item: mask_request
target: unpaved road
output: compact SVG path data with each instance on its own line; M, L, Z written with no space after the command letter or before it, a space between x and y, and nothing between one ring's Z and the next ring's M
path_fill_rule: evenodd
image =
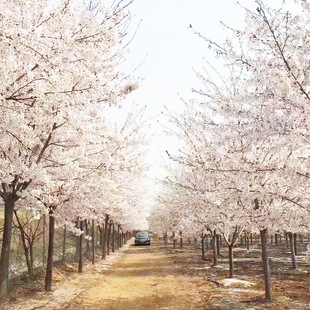
M18 301L9 304L6 309L12 309L16 310L21 309L46 309L50 310L55 309L97 309L109 310L115 309L120 310L124 309L129 310L155 310L159 309L166 310L183 310L198 309L201 301L196 286L189 276L182 274L182 266L161 251L157 244L149 246L141 246L137 247L130 244L120 252L109 258L110 262L98 261L95 266L88 266L82 274L74 274L65 281L57 285L55 289L49 294L42 292L34 294L31 299Z
M93 282L93 286L81 294L71 305L69 309L116 309L120 310L149 309L196 309L197 299L196 287L192 284L188 278L179 274L178 269L174 262L165 257L159 252L157 247L135 247L131 246L124 254L121 260L112 267L108 272L103 281Z
M275 300L271 303L263 303L264 289L259 249L254 248L249 251L241 248L235 250L235 261L236 279L227 279L228 267L227 250L223 249L219 265L211 268L211 260L202 261L200 250L193 245L187 244L182 248L173 249L171 244L167 247L155 240L151 246L144 246L138 247L128 244L119 251L112 254L104 261L98 258L95 265L87 264L82 274L76 273L77 265L69 265L70 271L55 268L53 292L48 293L43 290L44 283L33 283L20 287L15 287L5 310L32 310L36 309L53 310L69 309L74 310L176 310L280 310L301 310L310 309L310 284L309 280L310 266L301 256L298 258L299 270L291 270L288 257L283 257L283 247L272 247L272 256L273 294Z

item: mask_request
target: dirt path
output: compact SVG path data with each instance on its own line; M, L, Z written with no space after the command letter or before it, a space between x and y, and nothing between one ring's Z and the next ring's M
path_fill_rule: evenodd
M42 292L35 294L31 299L10 304L7 308L16 310L21 309L46 309L50 310L55 309L100 309L153 310L161 309L172 310L185 310L198 309L201 301L196 286L188 276L181 274L182 267L170 257L164 254L156 243L149 247L145 246L137 247L132 245L128 245L120 252L111 256L107 262L99 262L94 266L88 266L82 274L74 274L67 280L54 289L53 293L47 294Z
M104 281L100 281L80 295L72 304L69 309L116 309L120 310L149 309L197 309L196 305L198 300L196 288L187 277L179 274L178 269L174 262L161 254L157 246L145 247L135 247L131 246L124 254L123 258L110 269Z
M5 310L32 310L36 309L53 310L61 310L65 309L76 310L161 310L263 310L301 310L310 309L310 277L310 264L304 260L304 256L298 256L298 270L292 270L285 246L274 247L270 250L273 281L273 303L264 303L264 290L260 254L260 250L254 247L249 251L243 248L235 249L235 266L236 278L227 280L228 268L227 249L223 248L219 266L211 267L210 252L207 261L202 260L200 250L193 244L187 244L182 248L173 249L172 245L164 246L162 241L155 240L151 246L144 246L138 247L128 244L119 251L115 252L103 261L98 258L95 265L87 264L82 274L75 272L76 266L69 272L54 270L54 284L52 293L43 292L43 283L29 284L23 288L16 288Z

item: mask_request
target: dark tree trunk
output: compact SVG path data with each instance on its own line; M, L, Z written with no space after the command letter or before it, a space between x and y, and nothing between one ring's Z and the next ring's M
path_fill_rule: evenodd
M218 249L217 251L218 246L217 243L216 230L214 230L212 238L213 242L212 240L213 252L213 266L216 266L218 263Z
M95 222L93 218L92 223L92 264L96 263L95 262L95 241L96 243L95 236Z
M234 269L233 254L233 250L234 244L228 244L229 256L229 278L233 278L234 274Z
M120 232L120 226L118 223L117 228L117 241L116 246L117 244L117 250L121 247L121 243Z
M101 250L103 246L103 237L104 225L100 226L102 225L98 225L99 235L99 240Z
M43 268L45 266L46 258L46 216L47 215L43 214L43 224L42 222L43 228L43 233L42 240L43 238L42 243L43 241L42 248L42 264Z
M250 246L249 234L247 231L245 235L246 247L249 252Z
M285 236L286 246L288 249L289 245L289 239L288 241L289 237L288 239L288 234L289 233L285 232Z
M20 233L20 236L22 243L25 256L28 273L31 275L33 271L32 266L30 259L29 246L27 245L26 236L25 238L26 233L24 229L17 213L15 209L14 211L14 214L17 221L17 225L19 229Z
M49 233L48 244L47 263L45 281L45 290L47 291L51 291L52 283L52 274L53 260L54 244L55 224L55 220L52 209L50 209L49 214Z
M79 260L80 246L80 239L78 235L76 235L75 238L75 260L77 261ZM77 219L75 223L75 226L78 230L79 228L79 219Z
M293 234L294 242L294 249L295 255L298 255L297 246L297 233L295 233Z
M83 234L80 234L79 239L79 257L78 272L81 273L82 273L83 269ZM84 226L84 222L82 219L80 222L80 230L83 231L84 229L83 224Z
M166 247L168 244L168 235L167 230L164 235L164 243Z
M221 237L220 235L216 235L216 242L217 252L217 256L220 256L221 255L220 251L221 243Z
M202 245L202 260L206 259L205 258L205 235L202 233L201 241Z
M32 242L29 242L29 252L30 260L31 270L31 274L32 274L34 266L34 251L33 253L34 247L34 241L30 241Z
M66 240L67 232L66 225L64 225L63 237L63 241L62 254L62 260L65 261L66 255Z
M109 219L109 215L106 215L105 217L105 221L103 229L103 240L102 255L102 259L105 259L107 254L107 243L108 235Z
M269 263L268 250L268 230L266 229L262 229L264 230L260 230L261 241L262 247L262 260L264 273L265 291L265 298L268 302L272 300L271 289L271 276Z
M86 240L86 256L88 259L91 251L90 248L90 242L88 238ZM85 236L89 236L90 235L89 232L89 224L88 220L85 220L84 223Z
M180 247L183 248L183 242L182 231L178 232L180 233Z
M115 238L116 240L115 235L115 224L113 223L111 228L112 230L111 234L112 232L112 252L115 252Z
M294 240L295 242L293 235L294 234L290 232L288 233L290 244L290 250L291 254L292 264L293 269L297 269L297 264L296 260L295 251Z
M7 287L8 275L10 260L11 239L12 235L13 216L14 208L15 201L12 199L8 199L5 203L5 211L4 220L3 235L1 255L0 262L0 309L3 305L7 294Z
M107 243L107 255L110 255L110 246L111 238L111 234L112 226L111 228L112 224L110 222L108 225Z

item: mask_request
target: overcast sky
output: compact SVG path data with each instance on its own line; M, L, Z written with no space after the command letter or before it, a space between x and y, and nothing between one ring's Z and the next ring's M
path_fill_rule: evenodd
M173 153L177 148L177 141L166 137L162 133L162 128L158 125L158 121L162 123L166 121L160 115L166 105L171 111L181 111L182 103L179 97L192 98L191 89L200 84L195 77L194 69L199 70L202 66L202 60L205 56L209 61L214 62L208 53L207 43L197 36L189 27L190 23L194 29L210 39L220 42L224 39L223 31L220 20L233 27L241 27L243 19L243 11L233 0L134 0L131 10L135 16L132 24L133 32L138 25L140 20L142 20L133 41L129 44L130 52L128 60L132 67L141 65L135 73L143 79L138 90L131 94L127 101L143 106L147 106L147 116L156 116L152 121L152 129L157 136L151 146L150 160L154 165L151 175L158 176L162 173L158 167L162 157L166 157L165 150Z

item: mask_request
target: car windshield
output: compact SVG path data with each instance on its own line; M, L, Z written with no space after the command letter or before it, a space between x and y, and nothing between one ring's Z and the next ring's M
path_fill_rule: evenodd
M136 237L139 238L148 238L149 236L149 234L147 233L137 233Z

